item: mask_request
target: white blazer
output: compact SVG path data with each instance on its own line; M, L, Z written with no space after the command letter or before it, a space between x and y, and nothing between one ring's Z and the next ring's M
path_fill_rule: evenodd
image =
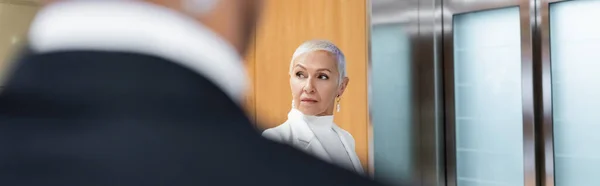
M331 163L331 158L322 145L316 137L304 118L302 113L294 108L288 115L288 120L279 126L265 130L262 134L263 137L278 142L288 144L324 160ZM360 161L355 151L355 141L351 134L334 123L333 125L333 129L339 136L345 149L349 155L355 170L354 171L360 174L365 174Z

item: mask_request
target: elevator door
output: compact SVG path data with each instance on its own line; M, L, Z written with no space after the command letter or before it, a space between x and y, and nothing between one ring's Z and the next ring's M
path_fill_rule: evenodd
M545 186L555 185L559 186L600 185L600 168L600 134L600 96L600 34L600 22L596 21L600 14L600 0L581 0L579 1L543 1L541 8L542 25L543 62L545 68L546 82L545 90L541 96L546 98L544 110L546 122L544 124L549 130L542 134L544 138L544 143L549 145L546 149Z
M478 0L472 1L444 0L444 24L452 26L444 28L444 54L446 117L446 135L452 138L446 138L447 150L447 186L536 186L534 118L532 41L530 5L528 0L508 0L494 1Z
M446 142L447 185L470 186L504 185L509 186L550 186L599 185L600 149L598 145L600 141L600 97L600 62L600 23L594 19L600 16L600 0L506 0L492 1L476 0L472 1L444 0L444 24L452 25L444 28L444 70L446 114L446 135L450 136Z

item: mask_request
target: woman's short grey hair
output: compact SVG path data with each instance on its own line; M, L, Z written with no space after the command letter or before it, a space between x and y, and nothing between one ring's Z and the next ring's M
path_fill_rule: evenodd
M337 63L337 67L340 75L339 82L340 84L345 76L347 78L346 67L346 62L345 57L343 53L336 45L329 41L325 40L310 40L303 43L297 48L292 57L290 65L290 73L292 69L294 61L300 56L307 53L317 51L325 51L335 56Z

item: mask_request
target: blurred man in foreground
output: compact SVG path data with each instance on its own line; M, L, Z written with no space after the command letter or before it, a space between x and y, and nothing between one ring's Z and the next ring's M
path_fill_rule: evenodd
M52 2L40 12L30 28L28 49L16 64L0 96L0 185L78 185L82 186L105 185L303 185L374 185L371 181L315 159L291 148L262 139L252 127L239 105L245 86L244 68L240 56L244 53L261 7L261 0L176 0L122 1L93 0L83 1L69 0Z

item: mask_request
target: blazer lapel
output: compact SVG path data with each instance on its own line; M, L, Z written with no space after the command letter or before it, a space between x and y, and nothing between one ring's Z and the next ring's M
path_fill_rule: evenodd
M292 109L288 115L288 121L290 125L290 129L293 137L293 144L297 147L303 150L308 150L312 142L313 142L314 134L310 128L305 124L301 114L297 110L293 109Z
M336 125L335 124L333 128L340 138L342 143L350 158L354 166L355 171L356 171L362 174L364 173L364 171L361 164L359 159L356 154L355 149L353 149L351 144L350 143L349 135L348 137L343 130Z
M301 149L305 150L309 149L310 146L313 141L314 135L308 126L302 124L297 122L291 122L291 124L292 130L296 139L295 139L294 143L298 145Z
M291 130L294 137L293 142L297 148L301 149L308 153L320 158L326 161L331 161L329 156L319 141L314 134L311 128L309 127L300 111L292 110L288 116L288 122L290 122Z

